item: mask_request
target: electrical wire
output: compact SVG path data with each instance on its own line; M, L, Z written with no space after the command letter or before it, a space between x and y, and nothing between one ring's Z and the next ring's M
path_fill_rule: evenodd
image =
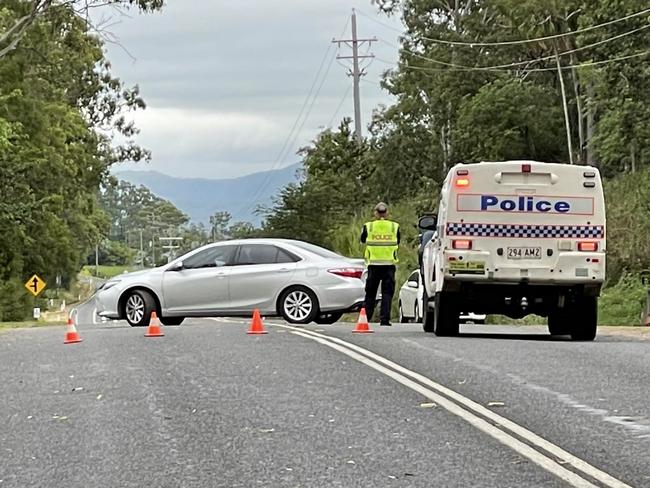
M415 57L437 64L454 68L459 68L469 70L484 71L497 70L519 66L528 65L538 62L550 60L556 58L556 54L524 61L521 61L498 65L488 66L469 66L450 63L432 58L401 48L403 51ZM610 38L604 39L595 43L558 53L557 56L564 56L605 44L636 33L646 29L650 28L650 24L628 31ZM400 49L399 47L384 40L381 41L396 49Z
M596 25L564 33L529 39L524 39L509 41L504 41L484 42L478 41L474 42L468 41L451 41L443 39L419 36L420 39L435 43L457 46L480 47L506 46L535 43L579 34L607 26L649 13L650 9L644 9L644 10L619 18ZM376 23L396 32L404 34L403 31L372 17L357 9L361 15Z
M289 133L285 139L280 151L272 164L265 177L255 191L248 204L237 211L239 215L249 212L260 199L261 196L270 183L272 177L271 173L276 170L286 157L291 150L304 126L313 108L315 102L330 71L333 62L336 58L335 54L331 55L330 61L322 78L320 76L334 44L330 42L307 95ZM342 31L341 37L349 25L350 19L348 18ZM318 83L319 79L322 79L315 93L314 89ZM303 113L309 104L305 117L303 119Z
M329 128L331 128L334 121L337 117L343 105L348 98L352 87L352 85L348 85L348 86L336 109L327 126Z
M643 56L650 55L650 50L649 50L605 60L568 65L561 66L560 69L564 70L577 68L578 69L586 67L602 65ZM415 71L434 72L451 72L456 71L460 72L475 71L488 71L486 70L480 70L471 67L459 68L432 68L416 66L402 65L402 68ZM536 68L526 69L526 72L540 72L557 71L558 67L549 67L547 68ZM394 66L398 66L397 63L385 60L381 58L377 58L377 60L387 65ZM494 69L491 71L503 72L516 71L512 69Z

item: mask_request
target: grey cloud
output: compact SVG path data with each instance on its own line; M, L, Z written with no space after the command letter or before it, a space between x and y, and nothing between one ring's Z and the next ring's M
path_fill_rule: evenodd
M267 0L175 0L170 2L163 13L122 19L111 31L137 60L133 61L118 45L109 45L108 52L115 74L129 84L138 83L149 108L135 118L142 130L141 143L153 150L154 158L151 168L171 174L191 176L208 176L216 171L232 176L270 168L291 128L331 39L340 35L353 3L346 0L287 0L271 2ZM308 120L286 159L279 164L296 162L295 150L313 140L320 128L327 125L351 83L343 68L334 62ZM365 83L361 87L364 124L368 122L373 109L380 103L389 103L390 99L377 85ZM394 44L398 34L359 16L359 36L377 36ZM381 58L396 59L396 49L379 42L373 46L373 51ZM367 81L377 82L387 66L375 61L368 71ZM170 126L160 121L161 114L177 118L174 137L170 139ZM349 96L335 122L352 113L352 102ZM366 13L375 14L369 0L353 2ZM231 120L231 126L218 125L211 131L209 120ZM395 21L377 17L396 26Z

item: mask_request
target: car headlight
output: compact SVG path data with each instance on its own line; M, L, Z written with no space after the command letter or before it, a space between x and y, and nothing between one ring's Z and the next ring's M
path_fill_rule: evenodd
M109 280L101 285L98 289L98 291L103 291L107 290L120 283L120 280Z

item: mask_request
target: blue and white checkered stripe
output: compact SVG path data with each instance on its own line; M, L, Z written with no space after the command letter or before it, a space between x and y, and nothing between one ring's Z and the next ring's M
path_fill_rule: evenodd
M448 223L446 229L447 236L465 236L488 237L498 238L502 237L509 238L583 238L600 239L604 238L604 226L593 226L589 225L585 226L575 225L523 225L501 224L457 223Z

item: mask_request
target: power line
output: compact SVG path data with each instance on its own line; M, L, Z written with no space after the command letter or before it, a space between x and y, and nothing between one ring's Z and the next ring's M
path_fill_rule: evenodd
M591 26L573 31L531 39L524 39L509 41L504 41L484 42L478 41L474 42L468 41L451 41L443 39L420 36L420 39L435 43L457 46L480 47L514 45L534 43L575 35L604 27L633 18L650 13L650 9L647 9L616 19L602 23L597 25ZM403 33L405 32L395 27L380 21L358 10L361 15L376 23L396 32Z
M352 89L351 85L348 85L348 86L335 111L329 122L327 127L331 128L334 121L337 117L344 103L347 99L350 93L351 87Z
M605 60L560 66L562 70L602 65L643 56L650 55L650 50L649 50ZM416 66L402 65L404 69L429 72L451 72L455 71L459 72L476 71L488 71L486 70L473 67L451 68L433 68ZM533 68L525 70L528 72L544 72L551 71L556 72L558 68L556 67L548 68ZM375 58L379 61L390 66L398 66L397 63L385 60L381 58ZM490 71L503 72L515 71L512 69L493 69Z
M315 102L330 71L333 62L336 57L332 54L328 65L322 79L321 74L329 56L332 45L330 42L321 62L308 93L295 120L293 125L285 140L277 157L276 157L267 174L254 193L249 202L246 206L239 209L238 214L250 211L254 205L258 202L262 194L269 184L272 177L271 173L277 169L292 148L300 134L313 108ZM349 18L346 22L342 32L344 33L349 23ZM308 104L310 105L303 119L303 114ZM319 79L321 80L314 94L314 89L318 83Z
M506 64L487 66L469 66L450 63L425 56L403 48L401 50L415 57L437 64L454 68L459 68L478 71L487 71L514 67L518 66L529 65L533 63L555 59L555 54L530 60L514 62ZM650 24L600 41L556 54L559 56L564 56L605 44L636 33L646 29L650 28ZM386 41L382 41L395 49L400 49L399 47Z

